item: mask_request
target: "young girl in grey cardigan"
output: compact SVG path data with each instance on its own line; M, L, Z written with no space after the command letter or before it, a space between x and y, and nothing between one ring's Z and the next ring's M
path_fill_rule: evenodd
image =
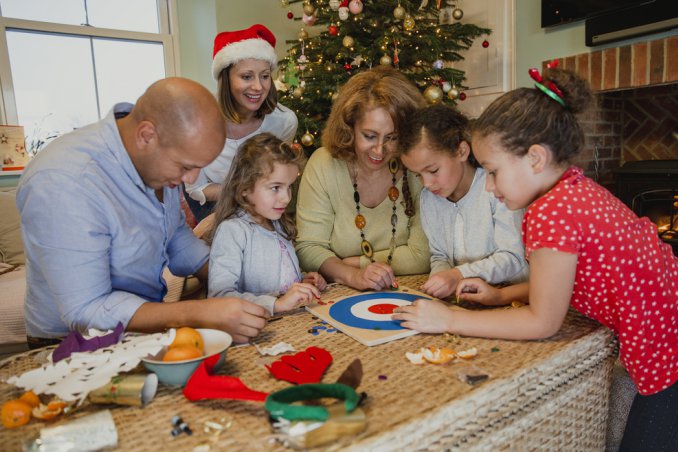
M420 215L423 229L428 239L431 252L431 275L421 289L433 297L444 298L450 296L462 278L479 277L491 284L526 281L528 270L521 238L521 223L523 211L511 211L498 199L484 190L486 174L483 169L479 168L472 154L467 133L468 119L454 108L437 105L418 110L399 133L398 142L403 164L410 170L418 174L424 187L420 195Z
M291 189L304 163L303 151L296 149L269 133L262 133L247 140L241 147L235 158L216 207L213 225L205 238L211 245L209 265L208 297L237 297L247 299L267 308L271 314L290 310L306 305L320 296L320 291L326 287L326 281L317 273L309 273L303 278L291 240L296 236L296 228L291 217L285 210L291 199Z

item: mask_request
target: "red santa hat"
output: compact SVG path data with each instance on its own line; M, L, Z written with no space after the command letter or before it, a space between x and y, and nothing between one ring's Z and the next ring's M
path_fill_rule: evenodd
M276 38L270 30L261 24L256 24L244 30L220 32L215 38L212 67L213 78L218 81L218 77L222 70L230 65L246 59L250 58L263 60L269 62L273 70L277 64L277 57L274 49L276 41Z

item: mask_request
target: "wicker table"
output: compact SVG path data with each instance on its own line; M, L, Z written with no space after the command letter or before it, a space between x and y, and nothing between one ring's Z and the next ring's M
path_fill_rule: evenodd
M367 428L362 434L335 444L332 448L353 450L504 449L598 450L604 449L609 390L616 343L610 331L571 310L559 333L546 341L506 341L421 334L374 347L366 347L345 335L337 333L308 334L308 330L319 322L308 313L300 312L271 323L255 341L265 346L286 340L300 350L312 345L323 347L332 353L334 361L322 380L332 383L354 358L362 360L364 375L359 390L369 394L363 405L368 419ZM154 451L163 449L190 450L199 444L211 444L211 450L268 450L283 449L273 438L262 403L216 400L192 403L184 399L179 389L161 386L155 399L144 408L110 406L119 435L119 450ZM455 374L460 364L415 366L406 360L405 353L429 345L451 347L460 350L476 346L480 353L471 363L491 376L489 380L475 386L462 383ZM222 374L238 376L252 389L271 392L289 385L272 377L261 364L255 347L247 346L230 349ZM21 450L22 441L37 434L44 423L34 421L16 430L0 429L0 442L3 450ZM36 352L28 352L0 363L0 379L37 367ZM194 429L194 435L171 438L170 418L177 413ZM204 421L225 421L231 426L214 443L203 429ZM0 401L17 397L22 391L0 382ZM324 299L356 293L344 287L331 286ZM71 416L78 417L108 407L100 405L88 405ZM424 277L402 277L400 284L416 288Z

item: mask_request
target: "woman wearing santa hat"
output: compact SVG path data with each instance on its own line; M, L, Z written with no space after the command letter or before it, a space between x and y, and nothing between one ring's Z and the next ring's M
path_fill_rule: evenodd
M277 92L273 84L272 73L277 65L277 57L274 49L276 40L272 32L263 25L256 24L244 30L220 32L215 38L212 68L213 77L218 83L218 100L226 121L227 137L223 150L216 160L201 170L199 176L194 183L185 185L188 196L187 201L198 222L211 212L227 175L239 146L249 137L265 132L270 132L282 140L291 143L297 129L298 121L295 114L291 110L277 102Z

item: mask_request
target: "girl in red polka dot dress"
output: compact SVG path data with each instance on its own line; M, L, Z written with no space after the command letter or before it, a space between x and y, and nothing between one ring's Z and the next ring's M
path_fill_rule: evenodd
M656 226L646 218L639 219L627 206L569 162L583 146L584 135L575 115L584 111L594 98L587 83L570 72L557 69L555 65L545 70L544 79L533 69L531 74L538 82L535 88L519 88L495 100L474 123L472 142L474 154L487 173L486 188L511 210L527 208L523 221L523 239L530 268L529 282L498 289L477 278L462 280L456 290L461 299L495 306L520 300L530 303L518 309L473 311L452 310L433 300L419 300L410 306L398 308L394 319L403 320L403 326L424 332L449 332L463 335L510 339L537 339L549 337L560 329L570 304L579 311L612 329L619 338L621 360L638 389L627 423L621 450L678 450L678 274L678 259L672 253L670 246L659 239Z

